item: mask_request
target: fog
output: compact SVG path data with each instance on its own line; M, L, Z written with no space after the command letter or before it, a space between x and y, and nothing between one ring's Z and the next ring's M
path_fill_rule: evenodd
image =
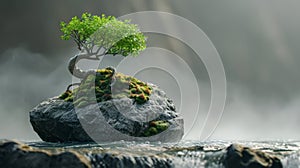
M225 109L219 124L210 139L261 139L299 139L298 129L300 125L300 115L299 111L300 103L300 75L300 58L298 54L300 50L300 26L299 19L300 13L298 9L300 2L295 0L251 1L228 0L219 2L208 0L203 1L193 0L188 1L172 0L161 1L157 0L149 1L143 0L103 1L89 0L83 1L77 0L55 1L29 1L3 0L0 6L0 17L3 22L0 28L1 39L0 56L0 138L35 140L39 139L30 125L28 112L40 102L63 92L68 84L72 82L72 78L68 72L66 67L68 59L77 52L73 42L60 40L59 21L67 20L86 11L95 14L102 14L121 16L129 13L148 10L155 10L173 13L190 20L205 32L217 49L223 62L227 80L227 96ZM209 80L205 67L201 61L192 61L196 54L188 46L176 39L164 35L148 33L148 46L163 48L184 57L194 71L198 83L201 96L200 113L198 123L187 137L195 139L199 138L200 130L211 98ZM169 85L176 81L166 73L159 71L146 71L136 75L146 81L146 79L161 86L174 101L178 109L182 106L177 85ZM101 66L116 65L121 58L108 58ZM174 61L174 65L169 65L172 59L161 59L167 66L179 66ZM190 109L186 108L181 111L188 117ZM190 116L185 119L189 122L192 117ZM187 84L183 86L183 88L190 88ZM143 56L152 56L149 53Z

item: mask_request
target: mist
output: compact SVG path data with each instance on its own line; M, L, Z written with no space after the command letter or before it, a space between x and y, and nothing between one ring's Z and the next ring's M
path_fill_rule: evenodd
M73 42L60 40L59 22L68 20L73 16L86 11L95 14L103 14L121 16L129 13L148 10L155 10L173 13L190 20L202 29L214 44L220 55L224 65L227 81L227 96L225 109L219 124L210 139L233 139L250 140L257 139L261 140L272 139L299 139L298 129L300 125L300 90L299 86L300 80L300 59L298 55L300 42L299 1L290 0L284 1L277 0L273 1L247 1L231 0L219 2L206 0L204 1L192 0L185 2L178 0L154 1L138 1L130 0L120 1L70 0L62 2L57 0L41 2L29 1L24 2L6 0L1 2L0 9L0 17L5 23L0 27L2 40L0 48L0 138L11 138L29 140L39 140L38 136L34 132L29 122L29 111L40 102L63 92L68 84L72 83L72 78L68 72L66 66L69 58L77 52ZM201 96L200 113L198 122L187 138L194 139L199 138L199 130L206 114L211 96L209 80L205 67L201 61L196 62L188 58L194 58L195 54L188 46L174 38L157 34L148 34L148 47L160 47L186 57L192 69L197 72L196 76ZM176 85L168 88L168 82L173 83L174 81L168 74L161 71L147 71L136 75L146 81L146 79L161 86L174 101L178 109L182 106L180 94ZM101 66L114 65L118 62L120 58L108 58ZM190 122L189 109L184 109L186 123ZM172 59L161 59L166 64L171 63ZM188 83L182 87L189 88ZM169 66L179 66L175 64Z

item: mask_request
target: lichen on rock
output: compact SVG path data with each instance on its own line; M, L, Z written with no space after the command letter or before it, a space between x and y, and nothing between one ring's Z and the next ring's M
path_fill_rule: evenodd
M113 99L118 99L128 97L134 100L137 104L142 104L149 100L149 96L151 95L152 89L147 83L141 81L133 77L125 75L121 73L116 73L112 70L108 68L104 69L98 69L95 73L91 73L86 76L82 81L79 86L72 91L68 90L58 97L66 101L73 101L74 105L79 108L83 107L96 102L101 102Z
M158 134L166 130L167 128L168 130L169 125L170 125L168 121L160 120L158 121L153 121L149 122L149 125L147 129L143 131L145 132L141 133L143 134L141 135L146 137Z

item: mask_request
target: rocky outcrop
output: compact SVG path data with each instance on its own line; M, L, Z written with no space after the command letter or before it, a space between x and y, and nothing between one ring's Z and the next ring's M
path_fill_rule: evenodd
M20 143L12 141L0 142L0 167L7 168L54 168L58 167L67 168L108 168L112 167L135 168L141 168L139 167L150 168L154 167L161 168L184 167L203 167L248 168L282 168L282 164L278 158L270 155L262 151L249 148L234 144L225 149L219 147L212 149L210 144L202 146L171 146L145 144L141 143L122 142L115 144L101 146L94 143L51 143L41 142L29 143L30 146ZM114 148L115 145L120 147ZM278 156L275 151L276 156Z
M102 151L94 152L93 153L87 149L80 151L80 153L73 151L64 151L64 149L56 147L55 149L47 150L42 150L37 148L33 148L21 143L16 142L12 141L8 141L0 143L0 167L3 168L111 168L115 167L132 168L141 168L139 167L148 168L156 167L159 168L170 168L174 167L173 163L171 158L162 157L156 156L141 156L129 154L127 156L126 154L106 153ZM51 151L61 151L54 153Z
M104 154L96 154L89 156L93 159L91 159L92 165L95 165L95 167L112 168L116 167L133 168L171 168L175 167L173 163L171 158L166 158L154 156L138 156L124 155Z
M259 150L252 149L241 145L236 144L232 144L226 149L227 151L224 158L223 163L226 168L282 168L282 165L280 161L277 157L269 155L266 153Z
M52 152L42 150L34 149L26 145L12 141L8 141L0 144L0 167L3 168L59 168L91 168L90 161L85 157L75 152L67 152L56 154L50 153Z
M97 102L93 103L89 103L84 106L77 107L72 101L68 101L58 98L52 98L41 103L30 112L30 121L34 129L38 134L42 140L50 142L83 142L92 141L101 142L125 140L132 141L150 141L173 142L179 141L183 135L183 119L179 117L172 102L161 89L154 85L148 84L151 88L151 94L148 101L141 103L136 103L135 99L128 97L124 97Z

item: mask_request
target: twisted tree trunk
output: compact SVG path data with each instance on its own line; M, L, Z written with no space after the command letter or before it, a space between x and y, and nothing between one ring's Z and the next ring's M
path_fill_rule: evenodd
M70 58L69 62L68 67L69 72L74 76L80 79L82 79L86 76L87 72L88 71L85 71L76 66L77 62L78 62L82 59L90 59L87 54L80 54L76 55L74 57Z
M91 57L95 54L90 54L86 53L88 54L78 54L71 58L70 58L69 62L68 67L69 72L74 76L80 79L82 79L87 76L86 75L97 71L95 70L88 70L86 71L81 69L77 66L75 65L82 59L95 60L99 60L99 56L104 56L105 54L98 55L95 57ZM113 74L115 73L115 68L111 67L110 67L105 68L108 69L112 70Z

